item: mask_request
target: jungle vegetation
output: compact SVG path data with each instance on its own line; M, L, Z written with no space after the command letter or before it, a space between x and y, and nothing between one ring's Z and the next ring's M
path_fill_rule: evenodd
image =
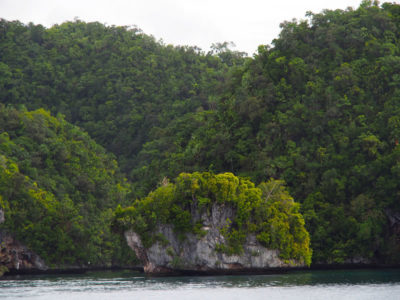
M135 261L135 257L122 238L112 233L110 227L114 210L117 205L128 205L130 186L119 172L115 159L77 127L66 122L62 117L56 118L42 109L30 112L6 108L0 105L0 205L5 215L5 222L0 225L0 229L5 229L12 233L45 260L48 265L56 267L71 266L95 266L132 265Z
M257 185L272 178L285 181L290 195L299 203L313 251L313 263L345 263L362 258L371 262L400 263L399 225L390 222L390 216L400 213L400 145L400 5L363 1L358 9L332 10L306 14L305 19L282 22L280 35L269 45L261 45L252 57L230 49L228 43L217 44L207 53L195 47L165 45L135 28L110 26L76 20L51 27L0 20L0 101L6 110L14 109L15 114L50 114L83 130L118 161L119 168L115 165L115 173L127 178L128 202L106 198L99 210L132 204L136 198L145 199L154 193L164 177L177 178L182 173L208 172L216 174L229 172L250 180ZM39 179L51 177L52 168L46 166L46 151L39 142L36 152L21 158L2 152L8 163L17 164L18 170L59 201L64 193L57 191L57 183ZM78 206L87 203L72 192L68 196ZM110 175L109 180L116 183L120 180ZM41 156L40 164L34 161Z

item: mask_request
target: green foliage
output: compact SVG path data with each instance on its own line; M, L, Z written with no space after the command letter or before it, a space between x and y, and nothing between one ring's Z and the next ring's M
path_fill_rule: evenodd
M128 262L133 257L127 254L125 242L110 231L112 209L119 203L125 203L130 187L118 173L116 162L99 146L90 139L87 134L60 118L51 117L49 113L43 109L31 112L21 111L0 106L0 206L5 212L5 222L0 227L14 233L16 237L25 243L49 264L59 266L76 264L109 265L116 263Z
M165 135L164 128L178 116L208 109L212 104L208 101L219 87L229 65L242 65L244 54L230 50L225 43L215 48L226 63L211 52L207 54L195 47L164 45L136 28L110 26L106 26L97 22L87 23L78 20L57 25L47 29L40 25L27 25L0 19L0 102L18 106L23 105L30 110L45 108L55 114L62 113L66 120L84 129L101 145L116 155L122 170L135 182L135 192L143 197L159 181L166 175L168 171L159 172L156 165L149 167L149 158L162 157L183 147L180 142L170 143L170 139ZM182 141L190 134L187 130L180 133ZM176 172L173 161L167 167ZM156 151L148 148L155 145L160 148ZM179 157L175 157L175 164L179 164Z
M311 263L311 252L309 248L310 239L307 231L304 226L305 224L303 217L300 212L300 204L295 202L284 186L284 182L280 180L271 180L265 183L261 183L259 187L263 192L262 196L265 200L264 209L257 210L255 218L259 218L263 228L269 228L271 232L263 231L257 235L258 240L269 247L281 249L280 256L288 260L293 257L297 259L301 257L307 262ZM262 222L263 219L267 221Z
M211 98L213 105L209 110L183 115L165 128L163 136L145 145L147 153L160 153L162 140L167 136L170 144L179 143L180 147L172 151L164 151L162 156L151 155L144 163L150 168L157 166L159 170L172 170L225 172L230 171L259 183L271 177L284 179L292 196L300 202L306 228L310 232L314 263L344 263L360 258L382 263L399 262L399 231L388 222L388 215L400 213L398 194L400 187L399 149L400 128L399 91L400 51L398 40L400 32L399 5L387 3L379 6L366 1L357 9L326 11L317 14L309 13L308 20L283 22L281 33L271 46L260 46L255 57L230 69L223 89ZM283 246L290 241L276 239L266 234L259 234L258 240ZM278 220L272 223L277 236L287 228Z
M4 275L3 274L9 271L8 268L2 265L1 267L0 265L0 277Z
M243 53L230 50L229 43L216 43L207 55L197 48L165 46L135 28L107 26L98 23L68 22L48 29L38 25L0 20L0 102L23 109L49 109L53 114L62 113L66 120L82 127L100 144L115 154L121 168L133 183L135 197L144 197L166 176L172 178L183 172L232 172L260 183L271 177L284 179L292 196L302 204L301 209L311 240L314 262L341 263L360 257L381 263L399 262L399 230L390 225L387 215L400 213L398 197L400 179L399 148L400 126L400 61L399 56L400 4L363 1L358 9L326 10L320 13L307 13L307 20L282 22L280 35L269 45L261 45L253 58L246 58ZM61 200L65 192L76 206L81 190L96 193L95 182L75 175L73 186L79 186L79 193L68 193L69 181L59 184L50 176L41 182L42 167L59 172L71 155L61 142L54 148L42 145L31 158L19 154L18 149L30 146L29 140L21 138L17 149L7 142L12 136L4 132L0 136L1 153L8 157L18 155L18 167L42 188ZM178 226L182 232L190 230L189 217L185 212L187 202L164 207L161 221L166 222L167 210L180 219ZM235 182L211 181L209 188L222 201L231 201ZM157 220L145 219L136 211L135 226L143 232L151 230ZM216 200L196 189L198 206L206 209ZM291 240L281 240L260 232L257 238L265 244L271 243L282 246ZM39 124L23 129L40 142L45 135ZM277 220L272 224L277 236L288 229L285 223ZM173 193L166 188L156 196L170 202ZM10 119L8 131L21 130L18 121ZM248 211L244 204L238 224L244 225ZM72 158L68 166L79 171L78 159ZM275 204L270 216L279 215L280 206ZM234 233L231 241L240 240L240 233ZM57 149L57 160L47 157ZM182 186L192 184L182 177ZM85 210L85 200L79 210ZM148 205L145 197L142 206Z
M197 223L192 217L194 213L209 213L215 203L235 212L234 220L224 220L226 224L220 231L227 243L217 245L216 250L232 255L242 253L246 237L251 233L256 235L258 240L266 247L280 250L280 256L286 260L296 259L309 265L311 261L310 238L304 227L304 221L299 211L299 204L294 202L286 190L282 181L271 180L257 188L250 180L234 176L231 172L215 175L208 172L201 173L196 172L191 174L187 173L182 173L176 178L175 183L168 183L158 188L142 200L137 200L132 206L125 208L118 207L115 212L114 226L122 230L132 229L140 235L143 243L148 248L158 239L154 233L157 226L165 224L171 224L176 232L183 237L188 233L193 233L201 236L206 234L201 220Z

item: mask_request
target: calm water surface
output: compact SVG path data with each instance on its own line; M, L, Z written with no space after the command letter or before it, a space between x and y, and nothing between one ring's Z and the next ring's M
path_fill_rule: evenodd
M146 277L142 274L129 271L119 272L93 272L77 275L47 275L3 277L0 281L0 299L88 299L92 300L111 299L115 300L124 299L161 299L165 300L174 299L207 299L298 299L400 299L400 269L382 269L380 270L341 270L319 271L298 271L285 274L271 275L236 276L182 277L152 278Z

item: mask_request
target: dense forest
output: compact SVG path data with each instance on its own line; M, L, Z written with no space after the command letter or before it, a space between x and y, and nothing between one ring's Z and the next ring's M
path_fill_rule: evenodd
M215 94L223 83L228 66L241 62L242 54L238 52L219 55L203 55L198 48L165 46L135 28L117 27L107 27L99 23L69 22L47 29L40 25L24 24L2 20L0 24L0 97L3 103L12 104L17 107L23 105L29 110L43 108L55 115L59 113L63 114L66 120L84 129L100 144L117 156L122 170L135 182L143 171L138 166L142 158L138 156L144 145L155 136L163 136L162 130L177 117L200 109L207 110L216 100ZM217 54L227 49L227 43L213 45L213 52ZM136 190L145 189L141 196L145 195L152 186L143 181ZM182 140L187 140L189 136L183 136Z
M122 238L112 233L110 227L115 207L119 204L128 204L130 186L119 172L114 158L77 127L68 123L61 118L55 118L42 109L32 112L20 111L2 106L0 112L0 204L5 214L5 223L1 225L16 234L17 238L24 242L51 265L58 267L69 265L84 265L109 266L135 263L134 257Z
M21 239L30 239L30 230L43 235L48 224L40 214L48 214L66 236L58 251L68 251L63 246L96 231L89 251L78 249L67 261L110 261L124 249L114 251L102 246L108 242L112 210L119 204L125 206L157 189L164 177L175 178L182 172L233 173L258 184L273 178L286 181L289 192L300 205L310 237L314 263L349 263L358 261L400 264L400 226L390 221L392 216L400 213L400 75L400 5L363 1L359 8L308 13L304 20L281 23L281 34L269 45L261 45L251 58L240 52L230 50L227 43L215 44L208 53L194 47L164 45L136 28L108 26L76 20L46 29L42 26L0 20L0 65L1 139L2 175L2 208L15 205L12 184L22 185L20 198L26 210L10 209L15 213L26 213L32 203L47 201L66 208L71 219L67 223L45 206L36 219L16 218L21 223L2 225L18 231ZM88 149L75 146L78 135ZM87 164L75 163L83 157Z

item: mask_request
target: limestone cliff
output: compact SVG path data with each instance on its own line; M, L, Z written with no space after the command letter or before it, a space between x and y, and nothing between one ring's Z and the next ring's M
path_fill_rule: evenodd
M24 245L14 238L14 236L6 231L0 230L0 276L7 270L11 271L20 270L18 271L35 270L46 270L47 267L42 259L36 254L30 250ZM0 208L0 223L4 222L4 213Z
M259 243L254 235L249 234L243 247L243 252L239 255L228 255L216 249L216 246L226 242L221 230L226 224L228 219L233 219L234 215L234 211L230 208L223 205L214 204L212 206L211 211L193 216L196 221L201 221L204 225L202 229L206 232L205 235L201 236L191 233L186 233L184 240L176 234L171 225L158 226L156 230L156 235L163 237L163 240L156 242L147 249L144 247L139 235L131 230L125 231L125 236L128 244L135 252L137 256L142 262L144 267L144 271L148 274L160 274L183 273L229 273L252 272L260 272L275 268L296 267L305 265L294 260L284 262L279 256L279 250L273 250L265 248Z
M5 220L4 212L1 208L0 210L0 224L4 222Z

